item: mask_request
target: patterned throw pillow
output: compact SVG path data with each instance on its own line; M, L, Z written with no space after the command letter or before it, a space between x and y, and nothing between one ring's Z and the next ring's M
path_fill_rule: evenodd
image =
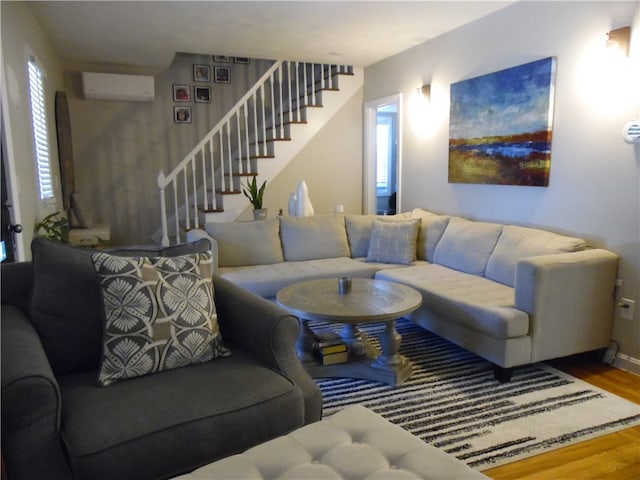
M209 252L172 257L123 257L100 253L93 254L92 260L100 281L105 326L104 331L103 352L98 377L99 384L106 386L118 380L131 378L207 361L231 354L223 345L218 327L211 280L212 254Z
M406 221L395 221L391 222L378 220L374 220L371 235L367 257L367 261L372 262L402 264L409 264L416 260L416 248L417 240L420 224L420 219L414 219Z

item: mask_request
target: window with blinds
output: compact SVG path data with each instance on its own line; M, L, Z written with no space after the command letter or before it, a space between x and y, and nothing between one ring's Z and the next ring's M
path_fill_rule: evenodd
M30 93L32 121L32 125L34 140L34 147L36 159L40 199L47 203L55 201L53 177L52 172L48 136L47 119L44 92L44 75L35 58L29 57L27 62L28 66L29 87Z

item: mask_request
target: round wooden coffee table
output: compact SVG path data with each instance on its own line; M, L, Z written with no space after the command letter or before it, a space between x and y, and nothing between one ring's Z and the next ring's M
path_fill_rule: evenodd
M306 369L312 377L349 377L370 379L396 385L403 383L412 374L412 363L400 353L401 335L396 331L395 320L419 308L422 302L422 295L416 290L407 286L387 281L353 278L350 293L340 294L338 290L338 279L325 279L300 282L281 289L276 296L276 302L300 318L301 332L296 345L298 354ZM316 337L308 324L308 320L313 320L344 324L340 336L350 349L349 362L323 366L314 360L312 345ZM363 332L358 331L358 324L385 322L386 326L380 337L381 352L370 343Z

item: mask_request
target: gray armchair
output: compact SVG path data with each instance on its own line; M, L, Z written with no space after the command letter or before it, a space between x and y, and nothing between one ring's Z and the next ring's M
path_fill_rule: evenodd
M101 323L95 318L97 283L90 259L91 251L47 243L34 244L34 262L1 265L2 286L1 339L2 452L9 480L30 479L159 479L171 477L232 454L320 419L322 402L319 389L303 369L296 355L294 346L299 327L297 319L270 302L237 287L221 278L214 277L214 295L223 342L232 353L229 357L118 382L106 387L98 386L96 379L100 355ZM43 325L42 310L43 301L53 304ZM71 322L62 322L55 309L71 316Z

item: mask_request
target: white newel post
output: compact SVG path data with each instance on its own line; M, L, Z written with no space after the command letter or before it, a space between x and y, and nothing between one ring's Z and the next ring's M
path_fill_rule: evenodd
M160 191L161 222L162 238L161 240L162 246L169 246L168 230L167 223L167 216L165 198L165 173L161 169L158 175L158 184Z

